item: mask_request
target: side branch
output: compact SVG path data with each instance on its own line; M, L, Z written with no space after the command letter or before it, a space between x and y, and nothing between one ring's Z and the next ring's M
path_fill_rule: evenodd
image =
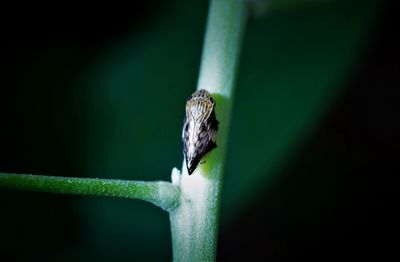
M85 178L59 177L49 176L13 174L7 173L0 173L0 187L11 189L25 190L56 193L80 195L88 195L105 196L145 200L167 211L173 210L178 204L180 192L179 188L168 182L157 181L153 182L121 180L109 179Z

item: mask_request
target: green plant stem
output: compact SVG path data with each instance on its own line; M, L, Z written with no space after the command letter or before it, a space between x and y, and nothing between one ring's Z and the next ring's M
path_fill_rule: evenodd
M188 176L184 162L181 175L174 169L172 177L173 183L179 185L181 189L180 204L175 210L170 213L173 248L173 257L175 261L212 261L216 259L216 250L218 227L219 210L221 195L221 185L230 118L231 107L233 102L234 84L237 65L247 17L247 11L246 0L212 0L209 11L198 84L197 89L207 89L216 100L216 116L220 123L217 140L217 148L209 153L205 163L199 166L191 176Z
M216 249L218 229L219 209L221 197L221 185L230 118L230 113L233 101L235 75L247 17L247 8L245 0L212 0L210 5L199 77L197 89L206 89L211 93L216 102L216 116L220 123L217 140L217 148L210 152L205 163L200 165L190 177L184 163L181 174L175 167L172 174L172 183L164 182L151 182L102 179L76 178L24 175L0 173L0 187L15 189L82 195L88 195L109 196L144 200L152 203L166 210L170 213L173 253L173 260L178 261L214 261L216 257Z
M144 200L154 204L165 210L170 211L176 207L179 199L179 188L170 183L158 181L154 182L132 181L109 179L83 178L61 177L34 175L27 175L4 173L0 173L0 186L11 189L27 190L45 192L81 195L86 195L105 196Z

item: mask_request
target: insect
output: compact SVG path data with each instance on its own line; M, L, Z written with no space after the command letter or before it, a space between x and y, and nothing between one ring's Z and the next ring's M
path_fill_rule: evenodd
M183 144L183 151L185 158L188 174L191 175L197 167L204 156L213 149L217 147L216 140L219 122L216 118L215 111L215 102L208 91L202 89L195 92L188 99L186 105L186 112L185 116L182 136Z

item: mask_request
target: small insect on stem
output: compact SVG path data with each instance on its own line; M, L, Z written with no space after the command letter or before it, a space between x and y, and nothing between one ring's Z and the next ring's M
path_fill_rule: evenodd
M195 92L188 99L186 105L186 112L185 116L182 136L183 144L183 148L188 174L191 175L197 167L204 156L213 149L217 147L216 140L218 128L218 121L215 114L215 102L208 91L202 89Z

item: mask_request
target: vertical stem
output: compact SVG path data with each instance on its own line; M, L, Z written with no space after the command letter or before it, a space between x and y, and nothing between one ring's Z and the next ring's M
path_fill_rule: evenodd
M229 128L230 114L233 99L235 76L247 15L246 0L212 0L210 5L199 77L197 89L205 89L209 91L216 101L216 116L220 123L217 140L217 148L210 152L205 163L199 166L191 176L189 176L184 163L181 176L173 181L181 187L181 197L179 207L170 213L173 250L173 257L175 261L212 261L216 259L216 255L219 209L221 197L221 185L226 147Z

